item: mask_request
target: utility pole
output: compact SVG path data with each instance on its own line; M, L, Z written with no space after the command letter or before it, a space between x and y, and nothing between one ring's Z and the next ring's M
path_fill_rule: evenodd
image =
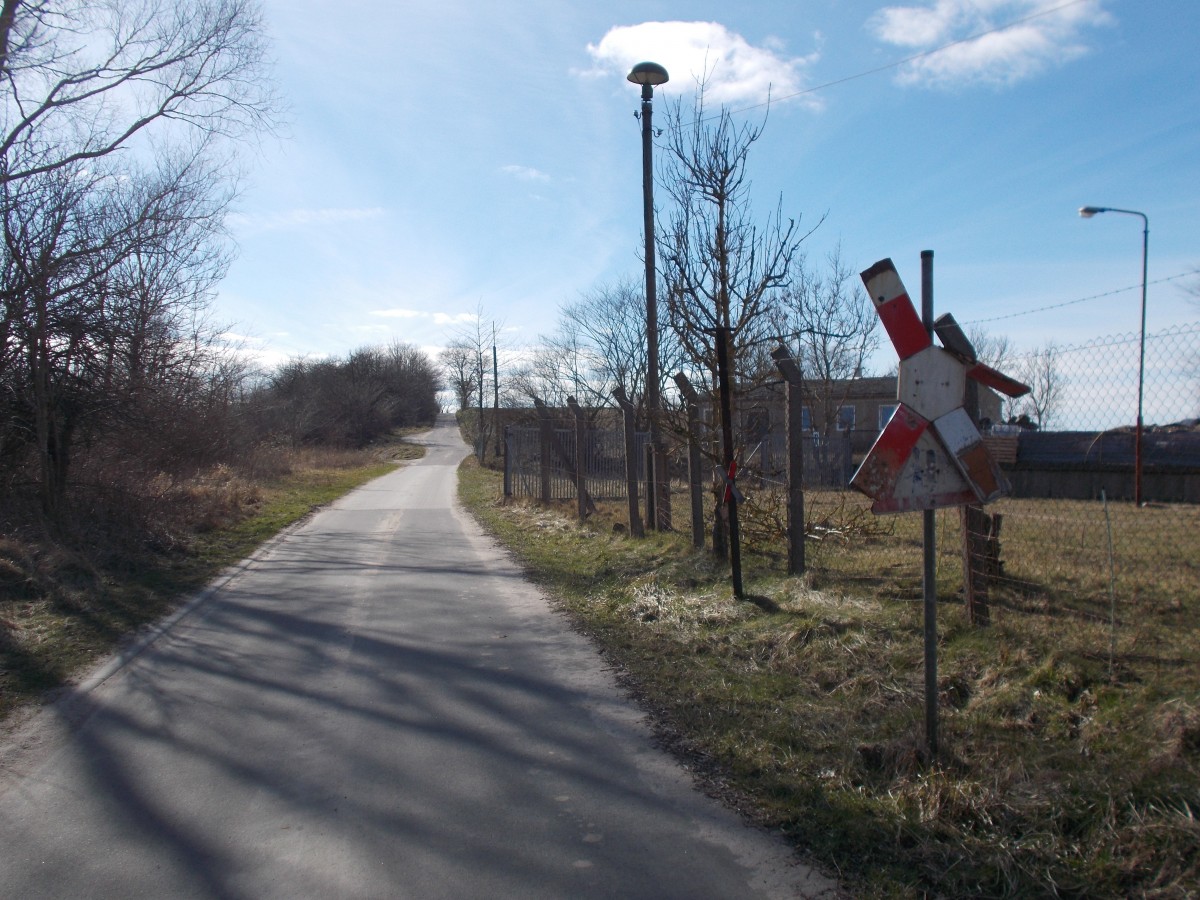
M501 455L500 430L499 420L500 416L499 411L498 362L495 321L493 324L493 341L492 346L494 407L493 426L495 441L495 454L498 459Z

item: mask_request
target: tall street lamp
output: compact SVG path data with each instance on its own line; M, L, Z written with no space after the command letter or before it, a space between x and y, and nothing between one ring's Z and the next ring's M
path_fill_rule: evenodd
M1144 213L1132 210L1103 207L1086 206L1079 209L1079 216L1089 218L1099 213L1115 213L1126 214L1140 217L1143 222L1143 246L1140 347L1138 384L1138 403L1135 442L1135 505L1141 507L1143 500L1143 427L1144 366L1145 354L1147 274L1148 251L1148 218Z
M662 66L652 62L641 62L633 67L627 77L628 81L641 86L641 111L643 171L643 192L645 249L647 361L646 386L647 411L649 422L652 464L647 474L647 490L648 504L653 501L654 516L647 517L651 526L663 531L671 528L670 485L665 452L660 439L659 416L660 404L658 326L656 286L652 152L652 108L653 88L669 81L668 71Z

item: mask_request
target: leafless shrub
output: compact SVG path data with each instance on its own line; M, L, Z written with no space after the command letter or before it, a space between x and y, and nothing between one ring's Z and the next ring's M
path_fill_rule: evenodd
M438 412L437 393L439 386L438 373L431 360L415 347L398 342L385 347L365 347L354 351L343 359L293 360L279 368L250 401L262 436L301 445L363 447L392 429L432 422Z
M875 516L856 497L840 492L833 505L813 504L807 509L805 526L806 540L815 545L825 542L846 544L861 539L881 537L892 533L894 519ZM769 487L750 492L740 507L742 518L742 534L747 547L755 552L785 554L787 545L787 495L784 489Z

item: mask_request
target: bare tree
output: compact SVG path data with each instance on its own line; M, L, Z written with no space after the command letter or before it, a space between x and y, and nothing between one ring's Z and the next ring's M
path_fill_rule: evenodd
M631 277L613 284L601 285L585 293L575 302L564 306L560 313L557 343L566 346L576 345L588 348L586 357L591 376L587 382L594 405L610 405L613 388L622 387L630 397L643 397L648 355L646 343L644 287ZM672 342L660 339L660 361L662 369L670 371Z
M424 352L410 344L394 340L382 350L385 360L385 376L392 398L392 426L404 426L418 424L433 424L440 409L436 397L442 385L438 369Z
M237 138L269 125L277 106L270 80L265 77L266 49L259 9L251 0L7 0L0 9L0 73L6 116L0 139L0 181L14 182L81 163L93 163L155 132L177 134L187 131Z
M562 331L540 338L537 344L527 350L522 361L511 374L511 389L526 405L540 399L552 407L566 407L568 397L599 397L603 390L604 377L600 370L602 363L593 349L582 343L578 334L568 331Z
M1061 412L1061 404L1068 379L1060 370L1061 351L1052 340L1018 361L1019 379L1029 385L1032 391L1021 399L1014 412L1017 417L1025 415L1041 429L1047 429Z
M458 410L467 410L471 405L476 393L477 383L477 353L472 347L463 342L456 340L445 347L439 354L439 360L445 383L453 391Z
M11 416L0 434L0 462L17 467L28 450L35 457L42 504L51 522L59 519L76 447L107 427L143 416L169 398L190 402L209 376L232 371L203 312L228 262L222 220L234 190L227 141L265 123L273 110L257 8L248 0L6 0L0 8L0 100L6 113L0 131L0 213L4 239L0 281L4 310L0 330L0 389Z
M1001 372L1015 371L1015 353L1008 335L991 333L979 325L973 325L968 328L967 335L979 361ZM1002 395L1000 399L1000 421L1014 420L1019 417L1022 400Z
M657 228L657 248L665 290L667 320L694 370L707 373L714 397L711 422L724 430L736 420L735 401L729 397L728 422L718 398L718 357L725 354L730 368L743 389L751 373L744 364L748 349L763 342L770 332L773 295L788 283L793 261L803 238L794 219L784 219L781 199L772 214L759 222L752 210L748 164L749 152L761 136L766 123L735 125L732 113L723 108L714 115L705 107L705 83L702 77L692 106L686 110L681 99L667 109L667 139L660 180L672 202L667 225ZM720 553L725 544L725 484L714 483L715 516L714 547ZM718 347L718 336L725 335L726 346Z
M259 410L269 410L264 422L267 431L298 443L362 447L394 428L432 423L436 417L439 382L434 364L425 354L411 345L395 342L386 347L360 347L344 357L317 360L293 359L278 369L256 400Z
M805 393L815 404L813 427L828 439L839 426L838 415L852 389L852 380L862 378L867 360L881 344L876 312L853 268L845 263L840 244L827 254L823 268L812 268L803 259L791 284L779 294L776 325L781 334L791 336L796 342L800 366L805 378Z
M462 358L463 366L461 374L466 375L468 367L474 383L471 392L476 404L476 430L475 439L478 453L483 454L494 436L494 452L499 454L499 413L502 389L500 381L500 353L499 336L503 329L503 323L489 318L481 302L468 323L454 330L450 344ZM489 407L493 410L490 415L484 412ZM465 391L465 385L458 385Z
M773 294L788 283L799 244L807 234L800 234L795 220L782 217L782 200L772 215L759 223L752 213L748 168L749 152L762 135L765 123L736 125L728 109L713 114L705 107L703 81L691 108L685 109L682 100L667 109L668 137L662 182L673 203L667 226L659 229L658 251L665 283L668 321L693 364L712 373L715 382L716 358L713 333L718 327L729 330L734 369L745 348L762 340L769 331Z
M1004 371L1009 368L1014 352L1008 335L990 333L980 325L972 325L966 332L979 361L999 371Z
M215 334L204 328L202 312L228 262L220 222L228 199L204 154L167 152L156 160L152 169L124 169L119 176L102 167L87 171L71 165L24 179L18 201L12 200L13 183L0 184L5 256L0 288L4 301L4 339L0 376L16 409L15 422L27 422L26 443L35 448L44 509L55 519L66 489L76 439L116 415L130 416L153 393L195 382L197 361L212 348Z
M520 372L517 383L525 396L542 398L553 404L564 403L567 396L576 396L585 407L595 408L613 405L612 391L619 387L638 403L639 417L644 424L645 383L648 354L646 343L644 288L637 279L627 278L612 284L602 284L584 293L576 300L561 307L555 331L541 337ZM681 362L680 346L669 329L664 326L660 328L659 357L663 371L676 371Z

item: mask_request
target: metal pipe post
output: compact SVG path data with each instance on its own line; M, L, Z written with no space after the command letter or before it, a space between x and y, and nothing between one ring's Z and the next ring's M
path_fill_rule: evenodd
M1135 506L1141 508L1143 501L1143 411L1145 356L1146 314L1147 305L1146 300L1148 267L1148 217L1144 214L1138 213L1144 221L1143 240L1141 319L1138 388L1138 407L1136 427L1135 462Z
M937 618L936 553L936 519L934 510L924 510L923 515L923 594L924 618L925 707L926 742L931 761L936 759L938 754ZM934 319L933 288L933 250L921 251L922 275L922 319L927 332L932 336Z

